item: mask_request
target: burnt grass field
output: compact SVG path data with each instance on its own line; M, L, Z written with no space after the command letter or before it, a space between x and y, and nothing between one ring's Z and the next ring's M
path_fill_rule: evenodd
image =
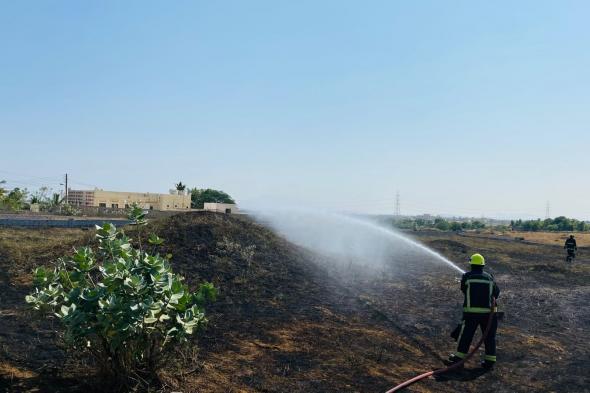
M150 224L150 228L166 240L165 252L173 253L172 267L194 285L205 279L213 282L220 290L219 299L206 310L210 322L161 374L164 386L153 391L217 392L383 392L416 374L443 366L443 361L456 347L448 333L459 321L462 298L456 273L427 256L409 251L402 260L372 270L351 264L333 264L291 244L249 219L215 214L194 213L180 215ZM525 243L508 239L439 232L413 232L408 234L455 261L464 262L472 252L482 252L501 289L500 306L506 315L498 331L498 365L494 371L485 373L478 367L478 359L472 359L465 370L420 382L406 390L414 392L590 392L590 345L586 337L590 326L590 248L581 246L579 257L573 265L565 265L561 245ZM32 288L30 271L37 265L50 265L53 260L70 252L72 248L92 241L93 231L54 229L0 229L0 392L104 392L100 377L84 358L66 355L60 346L58 321L39 318L29 312L23 298ZM257 247L251 264L221 255L218 243L226 241Z

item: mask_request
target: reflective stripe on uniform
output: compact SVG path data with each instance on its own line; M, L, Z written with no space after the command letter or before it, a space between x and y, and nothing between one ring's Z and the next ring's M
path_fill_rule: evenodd
M455 352L454 356L458 357L459 358L463 359L465 358L467 354L462 352L457 352L459 351Z
M474 313L490 313L492 309L488 308L472 307L463 307L463 311L465 312Z
M485 355L484 358L484 360L492 362L496 362L496 356L494 355Z
M470 279L466 280L466 283L474 282L475 283L483 283L487 284L491 283L491 281L486 279Z
M461 329L457 340L458 343L461 342L462 335L464 331L465 324L465 320L463 320L461 325Z

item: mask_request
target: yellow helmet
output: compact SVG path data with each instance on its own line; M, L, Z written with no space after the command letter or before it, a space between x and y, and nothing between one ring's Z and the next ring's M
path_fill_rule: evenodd
M475 265L484 266L485 264L485 260L483 256L481 254L477 253L475 254L473 254L470 259L470 263L471 265Z

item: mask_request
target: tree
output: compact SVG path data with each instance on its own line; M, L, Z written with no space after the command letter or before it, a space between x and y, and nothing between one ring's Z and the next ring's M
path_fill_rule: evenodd
M46 206L50 205L50 199L48 196L49 189L46 187L41 187L35 192L31 195L29 202L32 204L40 204Z
M50 203L50 206L53 207L58 206L61 202L61 198L59 193L53 193Z
M436 218L434 224L435 228L440 230L445 231L450 229L450 225L448 221L446 219L440 218Z
M1 185L5 184L6 182L5 180L1 180L0 182L0 201L1 203L6 193L6 191Z
M191 291L181 277L172 272L169 262L171 255L162 256L155 251L164 241L154 234L148 237L146 247L142 248L141 227L146 223L142 209L136 205L131 208L130 218L138 229L137 243L133 242L122 232L109 223L97 228L98 247L84 247L75 250L73 256L59 259L52 270L40 266L34 272L35 291L26 297L26 301L36 310L48 315L57 317L65 329L64 339L70 351L81 351L93 357L118 390L131 391L145 391L146 386L158 381L157 371L172 357L174 346L184 341L205 323L204 304L215 299L216 290L211 283L202 283L195 292Z
M175 184L176 190L179 191L185 191L186 187L185 183L184 185L180 180L180 182Z
M461 223L457 222L458 221L454 221L450 223L450 229L454 231L458 231L462 229L462 227Z
M200 189L194 188L190 190L191 194L191 206L194 208L201 209L204 207L204 203L223 203L234 204L235 202L228 194L224 192L219 190L209 189Z
M485 228L485 223L484 223L480 221L476 220L471 223L471 227L474 229L481 229Z
M466 221L465 221L461 223L461 228L465 230L472 229L472 226L470 222Z
M574 220L567 218L564 216L559 216L554 219L553 222L559 229L557 230L564 231L570 231L574 230L574 226L575 226L573 222Z
M24 207L26 203L26 199L28 192L26 189L21 189L17 187L10 191L0 202L1 205L5 206L14 211L20 210Z

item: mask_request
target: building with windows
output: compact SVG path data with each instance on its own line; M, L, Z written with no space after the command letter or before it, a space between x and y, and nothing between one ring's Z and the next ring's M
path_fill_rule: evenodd
M81 207L97 207L117 209L128 208L131 204L136 203L141 207L145 209L156 210L189 210L191 206L191 198L190 194L173 190L168 194L127 192L107 191L101 189L87 190L75 190L69 189L67 200L70 205Z

